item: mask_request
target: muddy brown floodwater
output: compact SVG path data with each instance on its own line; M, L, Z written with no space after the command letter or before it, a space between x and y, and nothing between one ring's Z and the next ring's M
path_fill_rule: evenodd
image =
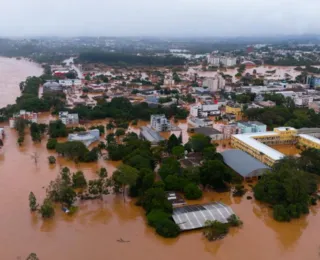
M40 204L45 196L45 188L57 175L61 167L66 166L73 171L80 169L84 172L87 178L95 178L97 169L102 166L106 167L110 175L120 162L110 162L100 159L98 163L81 164L77 166L72 162L59 158L56 166L48 166L47 157L55 153L46 151L46 139L40 144L34 145L27 133L24 147L18 147L16 143L17 135L15 131L10 129L5 125L6 136L4 148L4 154L0 156L0 260L23 259L31 252L36 252L41 260L100 260L147 259L160 260L193 259L210 260L231 260L235 259L244 260L312 260L320 259L320 243L318 238L320 223L319 206L313 206L309 215L289 223L279 223L272 220L270 209L266 206L255 201L246 199L247 194L252 196L250 189L243 198L233 198L227 193L220 194L212 192L206 192L203 199L192 203L200 203L220 200L229 205L244 222L244 226L240 229L233 229L222 241L208 242L202 236L201 231L194 231L181 234L177 239L164 239L156 235L153 229L149 228L146 223L143 210L135 205L133 200L124 203L121 196L107 195L103 201L87 201L79 203L79 210L74 216L66 216L57 206L55 217L50 220L43 220L36 214L31 214L29 210L28 199L29 192L33 190ZM31 159L31 154L35 152L39 153L39 162L37 167ZM46 113L40 116L40 121L48 121L49 117ZM120 238L131 241L128 243L120 243L116 241ZM183 131L183 140L188 138L187 132ZM186 129L186 123L181 121L181 128ZM139 127L132 127L137 131Z
M43 70L40 65L23 59L19 60L11 58L0 57L0 108L10 104L14 103L16 98L20 95L20 91L19 84L20 82L25 80L29 76L40 76Z

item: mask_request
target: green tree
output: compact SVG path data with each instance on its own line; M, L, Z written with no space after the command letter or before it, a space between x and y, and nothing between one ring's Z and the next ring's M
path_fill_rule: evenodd
M172 211L172 207L171 203L167 200L167 196L163 188L159 187L153 187L144 192L139 201L139 204L146 210L147 214L152 210L156 209L161 210L165 212L171 213Z
M193 151L198 152L203 152L205 148L211 146L211 141L210 137L208 137L202 134L194 134L189 140L189 142Z
M168 238L172 238L176 237L180 234L180 230L179 226L172 221L167 219L165 219L158 222L156 226L156 232L161 236Z
M56 120L58 121L51 121L49 125L49 129L48 132L51 138L64 137L66 137L68 133L65 124L63 124L61 120Z
M223 158L221 154L216 152L216 146L214 145L210 145L212 146L209 146L205 148L204 148L203 152L203 156L205 160L219 160L223 161Z
M31 253L26 259L27 260L39 260L39 259L35 253Z
M172 148L172 153L175 157L180 159L181 158L184 156L184 146L180 145L178 146L176 146Z
M58 143L57 139L53 138L49 138L46 146L48 150L55 150L56 148L57 143Z
M125 135L125 130L121 128L118 128L115 133L115 134L118 138L120 136Z
M60 193L60 198L61 202L65 204L69 207L73 204L76 198L76 194L74 190L69 186L62 186Z
M53 156L49 156L48 159L49 164L55 164L56 162L56 158Z
M123 164L118 167L116 172L114 172L113 177L114 182L122 186L122 191L124 202L125 200L125 192L126 186L135 185L139 174L138 170L128 165Z
M199 187L195 184L194 183L190 183L184 187L184 193L186 198L190 200L193 200L198 199L202 197L202 192Z
M167 144L167 150L168 152L172 152L172 149L175 147L180 145L181 144L180 140L175 136L177 135L172 134L169 138Z
M43 218L52 218L50 217L54 216L55 212L52 202L48 199L46 198L40 208L40 212Z
M38 207L37 201L35 196L33 192L30 192L29 195L29 206L31 211L36 211Z
M215 160L211 160L209 161L205 161L201 167L200 168L200 176L201 182L204 186L208 185L215 189L225 189L226 187L226 183L229 183L231 180L231 172L228 167L224 165L221 161Z
M299 166L299 160L289 158L285 158L275 164L271 172L263 176L254 188L254 195L256 199L271 204L274 208L274 218L279 221L287 221L291 218L296 218L303 214L309 213L308 205L309 207L310 194L314 193L317 189L316 181L313 176L303 171Z
M179 174L181 171L181 166L179 161L172 157L168 157L163 160L163 162L160 167L158 172L162 179L164 180L168 175L172 175Z
M149 225L153 227L156 227L159 222L163 220L169 219L171 216L170 214L161 210L159 210L155 209L157 210L152 210L147 216L147 220Z
M210 241L211 241L222 238L224 236L228 233L229 227L228 229L228 224L222 223L218 221L214 221L208 220L205 223L205 228L203 232L204 236Z
M87 186L87 182L85 177L82 171L78 171L72 175L72 187L75 188L85 188Z

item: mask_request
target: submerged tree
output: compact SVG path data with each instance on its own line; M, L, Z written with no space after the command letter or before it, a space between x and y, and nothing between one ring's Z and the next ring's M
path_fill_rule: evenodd
M228 224L219 222L220 221L215 221L207 220L205 223L205 228L203 232L204 236L210 241L212 241L223 238L228 232L229 229Z
M35 196L33 192L30 192L29 195L29 206L31 211L36 211L38 207L37 201Z
M39 260L39 259L35 253L31 253L26 259L27 260Z
M46 198L40 208L40 212L43 218L52 218L50 217L54 216L55 212L53 204L50 199Z
M117 184L121 186L122 186L122 191L124 202L125 200L125 190L128 185L132 185L136 184L136 181L139 173L138 170L128 165L123 164L119 166L116 172L114 172L113 177L113 181Z

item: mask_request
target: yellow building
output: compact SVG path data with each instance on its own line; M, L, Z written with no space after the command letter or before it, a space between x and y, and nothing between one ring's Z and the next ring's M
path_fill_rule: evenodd
M320 141L319 139L309 135L304 134L300 134L299 137L299 145L305 146L311 148L320 149Z
M302 134L298 135L296 129L291 127L280 127L273 130L275 131L257 133L253 133L233 135L231 139L231 143L232 147L242 150L269 166L271 166L278 160L282 159L285 155L267 145L282 144L294 144L298 143L307 147L313 148L320 149L320 139L314 137L309 135Z
M259 160L265 164L271 166L278 160L279 160L285 156L278 151L261 142L262 140L265 142L273 141L277 137L277 133L271 132L265 132L261 133L255 133L245 134L233 135L231 139L231 144L233 148L239 149L246 152L255 158Z
M243 115L241 106L239 105L228 105L226 106L226 110L225 112L229 114L234 114L236 116L236 120L241 120Z

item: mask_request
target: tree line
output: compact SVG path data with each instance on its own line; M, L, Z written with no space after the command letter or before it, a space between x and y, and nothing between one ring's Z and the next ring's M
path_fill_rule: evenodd
M137 65L148 66L179 66L184 64L186 60L184 58L176 57L169 55L161 57L162 56L155 56L135 55L122 53L118 53L99 51L92 51L88 52L84 52L80 53L79 57L76 62L83 63L103 63L109 65L128 65L133 66Z

